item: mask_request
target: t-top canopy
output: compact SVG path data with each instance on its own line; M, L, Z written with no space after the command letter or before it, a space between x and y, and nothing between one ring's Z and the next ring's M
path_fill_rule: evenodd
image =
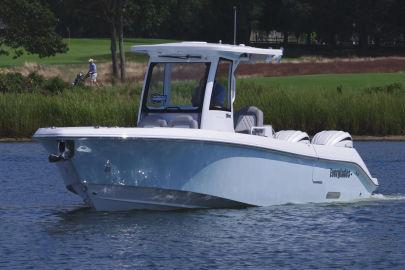
M202 42L180 42L178 43L170 43L151 45L138 45L132 47L132 52L139 53L144 53L148 54L152 57L162 57L184 59L201 59L208 56L216 56L228 58L236 60L252 62L261 61L279 61L283 54L283 49L266 49L258 48L242 45L238 45L218 44Z

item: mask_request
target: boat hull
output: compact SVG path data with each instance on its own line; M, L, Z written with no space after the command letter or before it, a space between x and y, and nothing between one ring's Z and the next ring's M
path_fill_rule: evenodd
M87 187L91 203L98 211L124 211L136 209L149 210L167 210L190 209L217 208L227 208L246 207L250 205L218 197L194 192L156 188L150 188L130 186L109 185L99 184L88 184Z
M74 153L70 159L56 163L59 167L66 185L68 189L78 194L87 203L99 211L119 211L135 209L171 210L175 209L278 205L290 203L318 203L355 200L369 197L377 187L368 174L357 164L352 162L321 159L315 156L307 156L243 145L199 140L191 140L148 138L71 138L74 143ZM48 140L40 140L50 153L55 153L59 140ZM347 149L357 153L355 149Z

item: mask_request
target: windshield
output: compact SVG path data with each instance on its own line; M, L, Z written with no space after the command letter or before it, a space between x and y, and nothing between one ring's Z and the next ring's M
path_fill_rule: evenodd
M201 109L205 90L206 83L210 65L209 63L194 63L190 62L186 63L152 63L150 69L147 86L144 96L144 106L148 110L181 110L196 111Z

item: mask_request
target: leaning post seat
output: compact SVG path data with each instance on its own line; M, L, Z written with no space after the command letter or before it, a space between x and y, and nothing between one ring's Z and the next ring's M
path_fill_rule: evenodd
M243 108L234 114L234 122L235 132L242 133L247 133L249 134L253 126L254 127L259 127L263 126L263 113L261 110L254 106L251 106Z
M295 130L282 130L275 133L275 137L276 139L290 142L296 142L308 144L310 143L310 140L308 135L306 132Z
M351 148L353 147L353 143L351 135L347 132L341 131L330 130L328 131L323 131L318 133L314 136L312 140L312 144L321 145L326 145L340 147L344 147Z
M148 128L151 127L166 127L168 126L167 121L160 116L156 115L148 115L144 117L143 118L138 125L138 127Z

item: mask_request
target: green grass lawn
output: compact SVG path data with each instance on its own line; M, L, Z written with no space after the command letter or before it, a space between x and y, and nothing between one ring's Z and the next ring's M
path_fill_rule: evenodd
M52 57L39 58L37 55L25 54L17 59L13 59L12 55L7 56L3 55L0 55L0 67L20 66L26 62L33 62L46 65L51 64L81 64L86 63L89 58L95 59L99 62L107 62L111 60L110 51L110 39L71 39L70 40L65 39L65 42L68 44L69 50L66 54L58 54ZM135 55L129 51L132 45L151 44L173 42L172 40L156 39L130 39L125 39L125 49L128 60L145 62L148 58L144 55Z
M405 72L401 72L399 73L371 73L349 74L308 75L302 76L274 77L261 77L243 78L243 81L252 82L260 86L267 87L280 88L284 90L298 91L302 90L309 91L315 91L324 89L327 90L336 90L339 86L343 91L364 89L372 87L384 86L395 83L402 83L405 87Z

